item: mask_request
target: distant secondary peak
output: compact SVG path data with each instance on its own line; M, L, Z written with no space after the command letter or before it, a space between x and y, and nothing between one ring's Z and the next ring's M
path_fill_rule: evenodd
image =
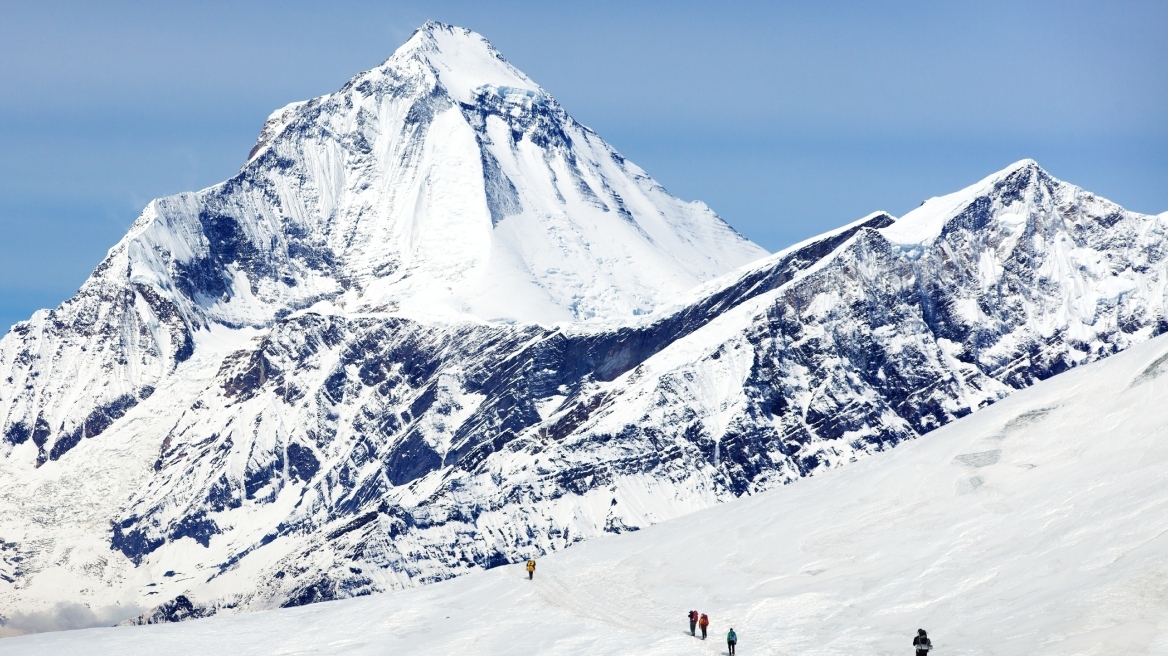
M1025 158L1010 165L995 175L1003 176L1008 175L1021 170L1029 169L1042 171L1042 170L1038 163L1033 159L1029 158Z
M1027 158L1016 162L959 191L943 196L928 199L919 207L906 214L894 224L880 231L886 238L895 243L904 244L930 244L941 234L947 223L972 203L981 198L987 198L997 202L1009 203L1022 197L1024 190L1044 180L1054 180L1035 160Z

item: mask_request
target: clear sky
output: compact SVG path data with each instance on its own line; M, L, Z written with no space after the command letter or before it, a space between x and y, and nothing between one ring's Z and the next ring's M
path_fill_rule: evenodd
M701 199L747 236L771 251L881 208L900 216L926 198L959 189L1023 157L1033 157L1051 173L1142 213L1168 212L1168 2L1023 2L580 2L216 2L5 2L0 27L0 324L5 326L69 298L150 199L226 180L241 165L268 113L288 102L333 92L354 74L379 64L428 17L481 32L574 115L683 199Z

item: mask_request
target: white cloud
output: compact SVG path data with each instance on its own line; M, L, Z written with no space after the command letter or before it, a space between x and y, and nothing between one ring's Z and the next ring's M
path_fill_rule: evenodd
M7 618L0 618L0 625L10 634L33 633L107 626L112 626L142 613L143 609L135 605L113 605L94 609L84 604L75 602L59 602L52 609L25 613L20 611Z

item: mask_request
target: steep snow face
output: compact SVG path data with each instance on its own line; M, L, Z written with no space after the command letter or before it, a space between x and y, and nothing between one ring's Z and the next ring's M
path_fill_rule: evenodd
M155 277L140 268L141 257L154 254L132 237L155 215L157 203L152 203L129 236L116 246L75 295L55 310L39 311L28 321L17 324L0 341L0 427L4 436L0 444L0 457L9 455L13 448L28 444L32 452L20 452L38 466L58 458L85 439L99 435L155 390L175 368L192 356L196 344L193 335L203 320L199 314L188 312L189 302L157 286Z
M426 587L302 607L163 625L90 629L0 640L0 654L129 656L201 650L244 655L280 653L374 655L423 649L436 653L527 654L675 654L720 649L727 631L734 628L742 653L907 654L917 627L925 627L938 652L964 654L1156 654L1168 652L1168 614L1159 591L1168 573L1168 542L1163 535L1168 419L1168 342L1163 336L1106 360L1048 380L917 441L844 469L630 534L611 536L540 558L534 580L528 581L521 565L502 567ZM683 617L690 607L709 613L711 642L696 646ZM27 610L15 620L32 624L41 618Z
M538 323L618 319L651 311L659 302L766 253L734 232L703 205L676 200L584 126L575 122L546 92L510 64L481 36L460 28L428 23L384 64L351 80L341 91L275 113L247 167L244 198L263 192L277 202L256 199L257 206L281 208L273 250L292 253L308 244L310 252L328 254L322 266L344 285L328 300L348 311L390 311L420 318L474 318ZM280 295L301 298L319 292L281 289ZM270 312L271 300L264 298L258 313ZM315 289L294 277L297 288ZM250 213L242 207L231 215Z
M463 320L535 323L616 321L643 314L685 290L766 254L727 226L703 204L678 201L581 124L477 34L463 29L429 22L381 66L355 77L337 93L288 106L272 113L240 174L216 187L153 201L71 301L17 326L0 344L0 422L5 437L2 452L32 440L38 464L54 460L86 438L97 435L145 398L193 352L202 334L213 325L264 328L293 311L316 304L348 312L392 314L427 320Z

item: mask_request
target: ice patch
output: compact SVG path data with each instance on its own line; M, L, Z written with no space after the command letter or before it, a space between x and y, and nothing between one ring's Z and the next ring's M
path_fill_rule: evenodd
M995 464L999 461L1001 453L1000 449L957 455L955 460L965 465L976 468L982 467Z
M73 602L59 602L50 609L41 611L17 612L8 618L0 619L0 626L9 634L33 633L101 627L108 627L141 614L145 609L136 605L114 605L93 609L84 604Z
M967 478L959 479L956 484L956 494L961 495L972 492L983 485L984 483L983 479L978 476L974 476Z
M1168 371L1168 353L1164 353L1149 365L1138 375L1131 382L1130 387L1134 387L1158 377Z
M546 420L558 410L567 396L560 394L556 394L540 400L536 402L536 408L541 420Z
M1013 432L1036 423L1046 417L1055 407L1046 407L1025 412L1020 414L1006 423L1003 429L1007 432Z

